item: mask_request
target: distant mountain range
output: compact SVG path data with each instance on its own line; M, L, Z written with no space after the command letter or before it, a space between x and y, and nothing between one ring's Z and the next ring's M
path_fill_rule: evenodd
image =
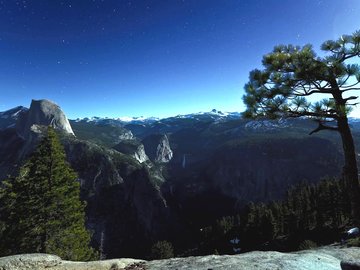
M234 120L242 118L241 112L224 112L213 109L208 112L201 112L162 118L156 117L116 117L112 118L108 117L101 117L95 116L88 118L88 117L71 120L73 122L83 122L99 124L111 124L120 126L124 126L130 124L151 124L159 122L169 122L173 121L177 119L191 119L197 121L213 121L217 122L224 121ZM9 127L9 125L14 124L14 122L20 114L28 110L28 108L21 106L16 107L0 113L0 128L3 129ZM248 127L257 128L261 127L268 128L286 127L287 120L283 119L278 120L280 121L270 121L266 120L260 121L249 121L247 128ZM349 120L350 123L360 123L360 118L350 117Z
M201 112L183 115L179 115L171 117L160 118L156 117L117 117L113 118L105 117L99 117L95 116L90 118L78 118L73 121L80 122L106 123L116 122L124 124L152 123L165 120L166 119L177 119L175 118L184 119L195 119L224 121L232 119L237 119L242 116L240 112L222 112L214 109L209 112Z
M308 119L251 120L243 119L240 113L225 113L215 110L209 112L184 115L160 119L154 118L102 118L98 117L68 120L58 105L46 100L33 100L29 109L21 106L0 113L0 179L15 173L21 164L32 151L43 135L46 126L51 125L58 130L70 164L78 173L82 191L82 198L87 201L88 227L93 230L93 245L102 247L102 253L108 257L141 257L153 242L160 239L166 239L185 247L202 227L225 215L233 215L249 201L267 201L282 198L288 188L303 181L314 183L327 176L339 176L342 168L342 152L338 135L333 132L320 133L309 136L309 132L317 125ZM357 148L360 149L360 120L353 117L350 121ZM189 235L189 239L184 239L184 235Z

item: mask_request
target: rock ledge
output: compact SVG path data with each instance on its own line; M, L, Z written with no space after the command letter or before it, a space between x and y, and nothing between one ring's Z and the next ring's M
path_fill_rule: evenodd
M221 256L213 255L198 257L176 258L165 260L146 261L131 259L116 259L100 261L86 262L79 262L63 261L57 256L45 254L28 254L11 256L0 258L0 270L15 270L26 269L43 270L45 269L52 270L116 270L135 269L158 270L176 269L179 270L206 270L210 269L215 270L240 269L273 270L352 270L360 269L360 248L346 248L330 246L317 249L290 253L283 253L271 251L267 252L256 251L237 255L225 255Z

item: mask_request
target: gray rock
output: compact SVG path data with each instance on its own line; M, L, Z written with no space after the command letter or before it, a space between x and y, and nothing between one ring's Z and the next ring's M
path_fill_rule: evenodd
M142 163L148 160L148 158L145 152L144 146L141 144L140 144L137 150L137 151L134 152L134 158L140 162L138 163Z
M130 140L134 139L134 137L131 131L124 129L124 133L118 136L118 139L121 140Z
M66 133L74 135L74 133L67 118L59 106L52 102L48 100L32 100L29 110L21 115L16 123L16 127L19 133L22 137L27 138L34 125L51 126Z
M290 269L295 270L339 270L340 263L338 259L328 255L314 254L287 254L276 252L261 252L257 251L239 255L229 255L221 256L213 255L201 257L178 258L167 260L148 262L147 267L152 270L168 269L189 270L193 269L202 270L212 269L215 270L240 269L275 270L286 270Z
M43 254L20 254L22 255L17 255L4 257L0 258L0 270L13 270L36 269L46 269L50 268L51 269L61 263L61 258L57 256L53 255Z
M117 269L121 269L125 268L130 265L143 263L145 261L133 259L116 259L100 261L82 262L64 261L59 257L54 255L44 254L23 254L17 255L4 257L0 258L0 270L24 270L28 269L37 270L49 269L54 270L102 270Z
M340 262L342 258L355 258L360 259L360 248L344 248L328 247L312 250L308 250L300 252L289 253L271 252L262 252L258 251L229 256L230 255L221 256L213 255L201 257L175 258L167 260L163 260L151 261L146 264L147 269L152 270L168 269L187 270L195 269L200 270L206 270L211 269L215 270L240 269L275 270L340 270Z
M133 265L138 265L143 263L145 262L141 260L131 259L123 258L125 259L115 259L99 261L85 262L62 261L62 263L52 268L49 269L53 270L122 270Z
M156 150L156 156L155 161L158 162L165 163L169 162L172 158L173 157L173 153L170 147L169 141L167 135L163 135L160 140Z
M344 270L360 270L360 260L356 260L358 261L341 261L341 269Z
M40 269L61 270L99 270L122 269L136 269L159 270L170 269L185 270L217 270L240 269L273 270L351 270L360 268L350 268L360 266L355 261L359 262L360 256L360 248L325 247L317 249L291 253L269 252L256 251L237 255L224 255L222 256L214 255L194 257L175 258L164 260L147 261L131 259L116 259L100 261L86 262L81 262L61 261L60 257L44 254L34 254L18 255L0 258L0 270ZM341 259L347 262L342 262L340 267Z
M169 140L167 136L168 135L154 134L145 138L142 142L144 144L145 150L145 151L151 160L158 163L166 163L170 161L173 157L173 153L171 148L170 147Z
M142 163L148 161L149 159L145 152L144 145L134 140L125 140L112 147L116 150L121 153L129 155L136 159L139 163Z

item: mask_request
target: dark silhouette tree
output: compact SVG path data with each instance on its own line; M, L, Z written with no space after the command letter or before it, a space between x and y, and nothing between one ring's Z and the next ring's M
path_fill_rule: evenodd
M360 192L355 147L347 116L352 107L356 104L357 97L351 94L360 90L360 67L356 64L352 64L348 62L360 56L360 30L350 35L343 35L336 41L330 40L323 43L321 49L326 52L326 56L318 57L309 44L302 47L290 45L280 45L275 47L273 51L263 57L263 70L256 69L250 72L249 81L245 86L245 94L243 100L247 108L243 115L250 118L263 117L274 119L280 117L308 117L316 121L319 125L310 134L325 130L336 131L341 135L345 163L343 167L343 175L351 201L353 222L360 223ZM317 97L321 96L325 98L316 102L308 97Z
M151 258L154 259L166 259L174 257L174 252L173 247L171 243L167 241L157 241L151 248Z
M7 255L19 253L31 253L36 252L56 254L64 259L73 260L88 260L94 258L95 253L89 245L90 241L90 234L85 227L84 203L80 201L80 184L76 181L77 175L66 162L64 151L53 128L49 127L46 135L30 158L21 168L18 177L3 181L0 188L0 220L2 224L0 249L1 255Z

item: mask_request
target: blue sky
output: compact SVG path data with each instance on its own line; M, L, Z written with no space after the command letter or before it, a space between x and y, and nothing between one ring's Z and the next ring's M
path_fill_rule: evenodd
M303 45L310 42L317 51L323 41L337 38L342 34L349 34L360 28L360 1L356 0L241 0L214 1L210 0L157 1L85 0L68 1L46 0L21 1L5 0L0 2L0 112L18 105L29 106L31 99L47 98L59 104L70 118L98 116L108 117L127 116L153 116L162 117L201 111L209 111L214 108L225 111L240 111L244 109L241 99L250 70L260 67L262 56L278 44L290 44Z

